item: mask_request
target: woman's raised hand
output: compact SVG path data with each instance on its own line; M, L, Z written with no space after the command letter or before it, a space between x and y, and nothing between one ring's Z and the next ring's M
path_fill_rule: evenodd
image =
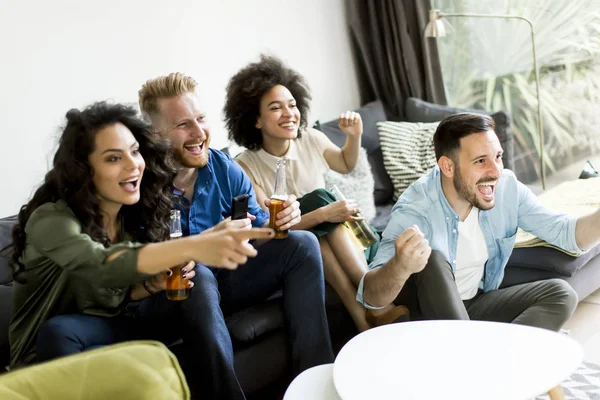
M345 134L349 136L361 136L363 132L363 125L361 117L359 113L350 111L346 111L340 115L339 120L339 127L341 131Z

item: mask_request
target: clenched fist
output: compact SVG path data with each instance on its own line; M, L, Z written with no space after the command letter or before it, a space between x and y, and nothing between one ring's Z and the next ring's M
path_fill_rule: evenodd
M395 250L394 263L404 270L408 275L422 271L426 265L432 250L420 229L415 225L414 225L406 229L406 230L395 239Z
M358 137L362 135L363 131L363 125L361 117L359 113L350 111L346 111L340 115L338 124L340 129L345 134L349 136L353 136Z

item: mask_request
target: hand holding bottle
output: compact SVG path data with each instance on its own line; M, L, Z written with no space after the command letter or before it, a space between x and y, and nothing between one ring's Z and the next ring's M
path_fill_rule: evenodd
M281 230L289 230L293 226L299 223L301 219L301 214L299 204L295 195L289 195L286 200L284 200L280 206L276 208L273 203L273 199L265 199L264 204L271 210L272 209L274 213L276 227Z
M356 201L352 200L338 200L332 203L331 203L326 206L322 207L324 215L324 220L328 222L337 222L342 223L348 221L360 221L365 218L360 216L355 216L355 214L359 214L360 210Z
M346 199L342 192L334 184L331 189L331 191L338 200L335 202L327 206L328 207L338 202L342 201L345 207L346 213L351 213L350 219L342 221L347 228L351 231L358 241L364 250L374 244L378 239L377 235L370 226L364 219L360 213L360 210L354 201ZM347 205L349 201L351 205Z
M147 285L148 285L152 292L158 292L162 291L167 290L167 283L168 277L173 273L170 271L166 271L153 276L146 281ZM196 274L194 269L196 265L195 261L191 261L182 267L182 278L188 280L188 286L190 289L195 285L191 280Z
M283 158L277 161L277 165L275 173L275 183L273 193L270 199L265 200L265 205L268 207L270 216L269 221L269 227L275 231L275 239L281 239L286 238L291 227L301 221L299 203L294 195L288 196L286 182L286 159Z

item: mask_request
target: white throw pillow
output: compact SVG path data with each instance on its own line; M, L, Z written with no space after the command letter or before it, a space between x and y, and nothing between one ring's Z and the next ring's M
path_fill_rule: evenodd
M417 123L384 121L377 124L383 157L384 165L394 187L394 200L395 202L408 186L427 173L436 165L435 153L433 143L433 136L439 123Z
M351 173L347 174L340 174L331 170L324 175L326 188L329 189L335 184L347 199L356 200L363 216L368 222L376 216L376 212L373 195L374 187L374 180L367 157L367 153L365 149L361 147L357 165Z

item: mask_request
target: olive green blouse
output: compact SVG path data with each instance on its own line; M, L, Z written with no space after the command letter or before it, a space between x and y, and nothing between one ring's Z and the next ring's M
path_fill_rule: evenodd
M9 330L9 337L11 353L11 367L29 364L35 360L35 345L37 334L42 324L52 317L60 314L77 313L110 317L120 314L127 301L130 285L142 280L143 276L137 273L137 255L142 244L124 241L106 248L100 243L96 242L88 235L82 232L81 224L63 200L55 203L47 203L34 210L25 227L26 245L21 259L24 269L21 275L25 283L14 282L12 314ZM105 261L108 256L123 249L127 250L110 262Z

